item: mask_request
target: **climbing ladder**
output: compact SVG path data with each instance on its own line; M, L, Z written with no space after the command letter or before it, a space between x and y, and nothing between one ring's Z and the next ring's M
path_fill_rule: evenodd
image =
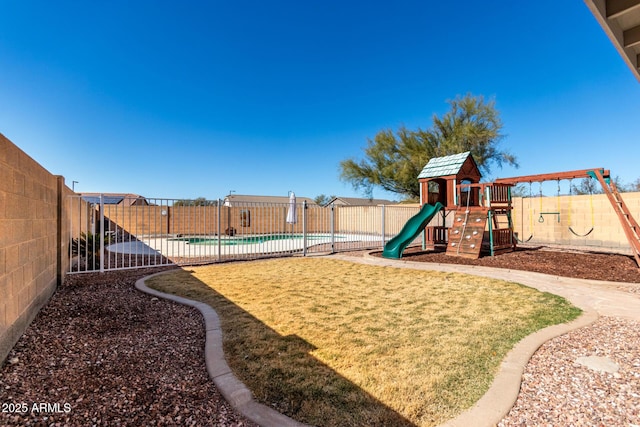
M456 256L475 259L479 258L484 234L487 221L487 216L488 209L484 208L479 208L459 207L455 212L454 221L449 233L449 241L446 252L447 255Z
M615 183L608 178L605 178L600 170L593 170L593 175L599 182L618 216L623 229L632 249L633 255L637 264L640 268L640 228L628 209L616 187Z

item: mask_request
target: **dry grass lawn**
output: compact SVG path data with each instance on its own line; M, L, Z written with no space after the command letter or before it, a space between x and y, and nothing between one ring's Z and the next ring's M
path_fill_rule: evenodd
M325 426L352 425L437 425L471 406L487 390L502 359L517 341L542 327L575 319L581 312L561 298L513 283L466 275L369 266L324 258L287 258L266 261L220 264L177 271L152 279L148 285L163 291L206 302L218 312L222 320L225 354L234 372L252 391L256 399L302 422Z

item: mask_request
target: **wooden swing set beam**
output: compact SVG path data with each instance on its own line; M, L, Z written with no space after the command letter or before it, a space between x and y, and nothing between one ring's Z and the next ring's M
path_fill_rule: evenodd
M588 178L592 176L588 173L596 170L600 171L602 176L606 178L610 177L610 171L602 168L594 168L590 169L587 169L552 173L513 177L509 178L497 178L493 183L513 185L520 183L525 183L540 182L556 180L567 180L579 178Z

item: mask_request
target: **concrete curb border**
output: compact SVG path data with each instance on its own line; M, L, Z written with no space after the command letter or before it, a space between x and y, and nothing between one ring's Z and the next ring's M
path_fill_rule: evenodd
M222 344L222 331L219 318L214 309L204 303L165 293L150 288L145 284L146 280L159 275L169 273L173 271L166 271L147 276L138 280L135 285L136 289L147 294L196 308L200 311L204 318L206 335L204 353L207 370L210 377L227 402L246 418L264 427L303 427L308 425L296 421L267 406L255 401L250 391L233 373L225 360Z
M471 407L456 417L440 425L440 427L495 426L507 415L517 400L525 367L538 348L547 341L572 331L592 324L599 318L599 314L593 307L573 301L569 301L583 310L583 314L576 319L568 323L550 326L529 335L516 344L501 363L499 370L487 392ZM451 272L488 277L496 276L496 280L511 280L517 283L524 281L519 277L510 278L511 270L500 269L500 274L495 274L494 268L474 266L465 266L456 272L456 265L446 265L430 263L383 259L367 253L363 258L374 264L400 268L414 268L421 265L420 270L431 271ZM535 273L539 276L544 276L551 281L559 279L559 277ZM525 286L536 287L534 283L521 283ZM349 261L358 261L351 257Z
M523 373L527 363L540 346L549 340L593 323L599 318L598 312L589 305L575 301L570 301L583 310L583 315L571 322L559 325L554 325L538 331L524 338L506 355L489 389L473 406L456 417L444 423L440 427L495 426L506 416L516 402L519 393ZM265 427L288 427L308 426L292 419L265 405L256 402L248 388L235 377L225 360L222 345L222 331L217 313L207 304L177 296L160 292L146 286L145 281L152 277L171 272L167 271L146 276L135 283L136 289L151 295L196 308L201 312L204 318L206 331L205 360L209 375L227 401L245 417ZM338 259L374 265L432 271L454 272L511 281L536 288L535 280L529 281L523 279L522 274L531 274L538 279L554 281L564 278L535 273L498 269L488 267L447 265L384 259L367 254L363 257L355 257L340 255L331 255Z
M524 338L509 352L501 364L499 370L487 392L470 408L459 415L455 418L444 423L440 427L466 427L471 425L480 426L495 426L507 415L517 400L525 367L538 348L547 341L562 335L573 330L587 326L595 322L599 316L594 310L587 310L580 317L571 322L547 327Z

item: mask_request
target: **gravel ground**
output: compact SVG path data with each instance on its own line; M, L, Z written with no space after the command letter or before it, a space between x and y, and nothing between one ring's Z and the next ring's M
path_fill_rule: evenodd
M534 355L526 367L518 399L508 415L499 423L499 427L526 426L618 426L630 427L640 425L640 322L602 317L596 323L551 340L543 345ZM597 371L577 362L583 357L599 357L608 359L618 367L617 372Z
M133 289L134 281L152 272L130 270L103 274L87 274L70 276L39 314L9 355L0 372L0 426L63 426L164 426L176 425L199 426L254 426L234 411L224 400L208 377L203 357L204 339L203 319L197 310L150 297Z
M0 426L45 425L49 426L66 425L142 425L253 426L226 403L208 377L203 356L204 333L200 314L195 310L141 294L132 287L135 281L157 269L68 276L66 281L40 313L12 351L0 371ZM518 400L500 426L640 426L640 322L603 317L592 325L549 341L537 351L526 368ZM620 368L614 373L595 371L578 363L578 358L591 356L607 357ZM638 288L630 284L622 288L633 294Z

